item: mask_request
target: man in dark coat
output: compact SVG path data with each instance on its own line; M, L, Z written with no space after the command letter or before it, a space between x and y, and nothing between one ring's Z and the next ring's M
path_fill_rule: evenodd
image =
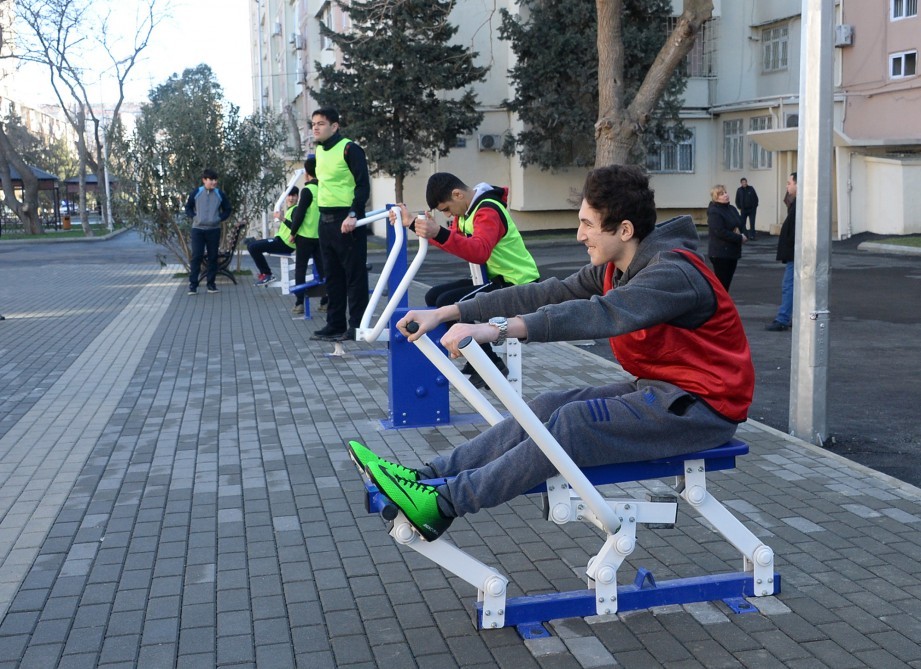
M792 324L793 301L794 265L797 181L797 173L793 172L788 178L786 189L790 199L787 216L783 222L778 240L776 259L786 264L782 285L782 298L780 306L774 321L766 326L767 331L784 331L789 330Z

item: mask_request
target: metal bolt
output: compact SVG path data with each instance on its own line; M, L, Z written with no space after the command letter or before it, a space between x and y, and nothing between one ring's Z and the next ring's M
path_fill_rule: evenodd
M774 580L771 576L769 579L768 577L768 583L773 583L773 579Z
M599 597L598 600L600 602L604 602L605 600L606 599L602 596L603 597Z
M691 473L692 471L692 470L689 466L686 471L687 473Z
M491 616L491 611L489 610L485 610L484 612L484 616Z
M498 623L495 621L493 621L491 625L492 628L496 628L498 627Z
M553 491L555 490L555 486L551 486L553 485L549 486L549 491Z
M630 504L625 504L625 509L628 510L630 509Z
M704 467L702 466L701 465L698 469L699 472L703 472L704 471Z
M611 609L610 608L606 608L605 610L605 614L609 614L611 613Z
M629 520L629 522L634 523L635 521L635 517L630 517Z
M761 584L762 582L762 578L761 580L760 578L756 580L756 583Z
M504 615L504 609L500 609L497 611L497 615Z

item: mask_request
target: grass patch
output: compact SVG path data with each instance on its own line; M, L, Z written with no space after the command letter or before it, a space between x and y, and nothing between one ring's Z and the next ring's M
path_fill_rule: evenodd
M30 235L19 230L13 231L3 230L0 236L0 240L11 241L27 241L40 243L45 242L51 242L62 239L90 239L84 233L82 228L78 223L69 230L63 230L45 229L44 234ZM110 233L106 225L91 225L90 228L94 237L101 237ZM125 226L116 226L115 228L116 232Z
M877 243L901 246L910 247L921 248L921 235L914 235L910 236L885 237L874 240Z

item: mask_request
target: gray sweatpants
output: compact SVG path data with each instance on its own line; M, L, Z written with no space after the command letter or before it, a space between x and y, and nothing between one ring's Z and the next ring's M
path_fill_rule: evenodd
M545 393L528 404L578 466L583 467L639 461L689 453L722 445L733 436L738 425L716 414L702 402L673 385L663 382L639 381ZM445 456L439 456L427 464L434 477L456 477L437 490L450 505L440 504L442 512L452 510L458 516L499 505L516 497L556 474L555 468L514 418L507 418ZM419 472L428 479L426 468Z

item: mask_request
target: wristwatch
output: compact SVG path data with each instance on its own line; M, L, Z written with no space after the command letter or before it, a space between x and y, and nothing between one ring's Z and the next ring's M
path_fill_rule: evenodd
M508 336L508 320L504 317L494 317L489 319L488 323L495 326L499 329L499 334L497 339L491 343L495 345L500 346L504 344Z
M349 211L348 216L346 217L357 218L356 212L354 211Z

